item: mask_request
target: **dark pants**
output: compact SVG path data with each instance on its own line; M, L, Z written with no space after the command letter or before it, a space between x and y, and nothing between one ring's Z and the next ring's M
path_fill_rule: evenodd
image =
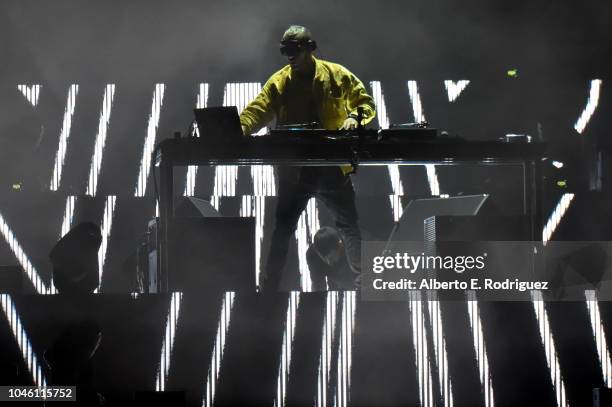
M361 236L358 224L358 218L355 203L355 195L349 175L344 175L339 167L285 167L278 169L279 186L278 191L278 204L276 212L276 225L272 236L270 250L264 276L262 276L261 287L264 291L278 291L282 271L285 265L290 240L296 229L297 223L310 198L314 197L324 203L336 218L336 227L343 235L349 263L355 278L355 283L358 287L360 280Z

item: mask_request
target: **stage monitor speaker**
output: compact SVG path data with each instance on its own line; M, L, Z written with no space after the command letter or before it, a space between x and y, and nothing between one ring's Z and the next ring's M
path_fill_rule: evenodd
M170 226L169 257L169 290L176 291L220 292L229 291L255 291L255 218L228 217L204 218L175 218Z
M210 201L194 197L182 197L177 203L175 207L175 217L219 217L221 216L217 210L211 205Z
M424 229L425 241L529 241L529 224L527 218L522 216L495 217L483 216L434 216L426 219L424 225Z

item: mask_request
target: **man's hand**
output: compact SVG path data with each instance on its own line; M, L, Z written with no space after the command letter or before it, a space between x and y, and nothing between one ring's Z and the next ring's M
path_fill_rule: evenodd
M356 119L352 117L348 117L344 122L340 129L341 130L352 130L357 128L358 126L358 122Z

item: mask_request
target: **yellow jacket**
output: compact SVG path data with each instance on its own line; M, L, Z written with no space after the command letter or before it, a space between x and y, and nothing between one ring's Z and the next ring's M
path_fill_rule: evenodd
M375 116L375 106L373 100L366 90L362 82L348 70L341 65L314 58L315 62L315 73L311 90L300 91L292 82L292 71L289 65L274 73L263 87L260 93L243 111L240 116L241 125L245 128L245 134L251 134L259 130L274 119L280 124L291 124L300 122L303 114L299 105L312 102L315 113L322 127L331 130L340 128L349 115L357 116L357 107L363 107L364 125L370 122Z

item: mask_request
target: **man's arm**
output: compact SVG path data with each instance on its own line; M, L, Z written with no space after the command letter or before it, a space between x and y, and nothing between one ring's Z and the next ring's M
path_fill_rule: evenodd
M240 115L240 121L244 135L249 135L257 131L263 127L273 119L275 114L276 94L273 88L274 86L271 78L264 86L258 96L251 102L247 105Z
M344 129L351 129L357 127L358 108L362 108L363 114L362 124L365 125L372 121L376 114L375 104L371 96L367 92L362 82L355 76L351 73L349 73L349 89L347 97L349 112L349 116L345 121L342 127Z

